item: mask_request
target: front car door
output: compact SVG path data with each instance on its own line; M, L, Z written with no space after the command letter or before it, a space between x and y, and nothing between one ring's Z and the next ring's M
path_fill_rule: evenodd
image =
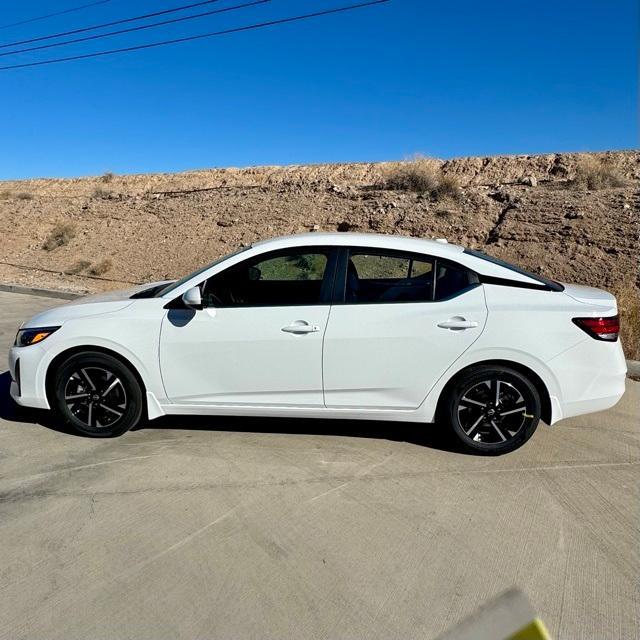
M483 290L474 273L450 261L419 254L363 248L342 248L335 282L340 284L341 290L332 309L325 337L323 360L324 366L325 406L332 408L412 410L419 406L433 385L452 363L478 339L485 325L487 310Z
M328 319L337 252L331 247L301 247L268 252L250 258L216 274L201 284L204 309L196 311L183 308L170 309L163 320L160 344L160 366L167 396L172 403L193 405L290 406L322 407L323 403L322 370L322 341Z

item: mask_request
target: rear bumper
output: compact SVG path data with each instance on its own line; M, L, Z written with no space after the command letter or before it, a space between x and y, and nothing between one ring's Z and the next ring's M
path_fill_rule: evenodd
M619 341L612 343L587 338L586 340L557 356L547 363L554 373L558 381L560 394L556 399L552 423L562 419L609 409L619 401L624 393L627 368L622 347Z

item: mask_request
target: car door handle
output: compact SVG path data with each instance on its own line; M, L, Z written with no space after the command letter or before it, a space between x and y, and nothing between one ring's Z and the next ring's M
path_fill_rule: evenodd
M320 327L316 325L312 325L305 321L300 320L293 322L289 325L283 327L280 329L284 332L296 334L304 334L316 332L320 331Z
M465 329L474 328L478 327L478 322L474 321L469 321L461 317L454 317L442 322L438 323L438 327L447 329L458 330Z

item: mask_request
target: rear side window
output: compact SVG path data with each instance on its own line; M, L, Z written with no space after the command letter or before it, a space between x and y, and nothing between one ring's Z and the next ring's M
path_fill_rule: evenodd
M203 287L203 305L214 307L283 306L321 304L324 299L328 299L329 278L325 278L331 250L327 248L316 249L306 248L275 252L244 261L208 279Z
M436 269L433 300L438 301L453 297L479 281L476 274L459 265L438 260L436 264Z
M349 250L345 276L344 300L345 304L357 304L419 302L429 302L449 299L479 282L475 273L457 264L424 255L353 248Z
M346 271L345 302L353 304L364 303L423 302L432 300L433 282L433 262L429 257L417 258L406 254L386 253L370 253L351 249Z

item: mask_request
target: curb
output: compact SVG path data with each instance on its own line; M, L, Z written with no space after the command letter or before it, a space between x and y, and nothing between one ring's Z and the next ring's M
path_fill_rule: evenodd
M640 380L640 361L634 360L626 360L627 368L627 377L637 380Z
M29 295L69 300L76 299L84 295L67 291L54 290L29 287L11 284L0 284L0 291Z

